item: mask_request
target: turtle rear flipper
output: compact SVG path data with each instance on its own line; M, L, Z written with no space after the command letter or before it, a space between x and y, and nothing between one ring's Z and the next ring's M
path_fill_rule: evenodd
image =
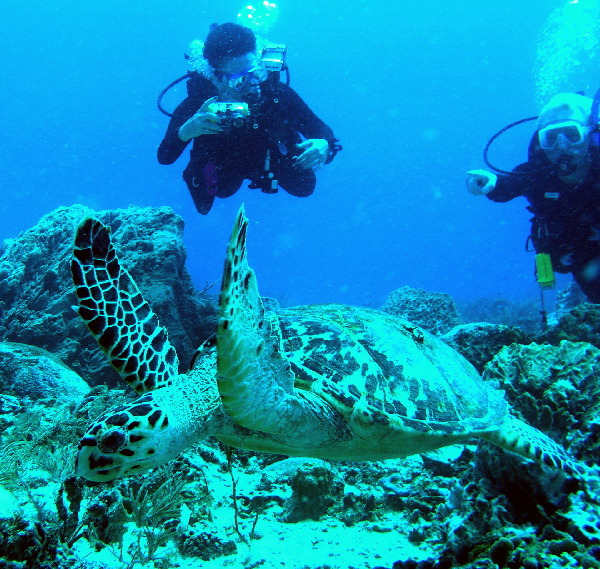
M282 346L281 328L276 314L266 313L258 289L254 271L248 266L246 252L246 234L248 222L242 205L238 213L227 251L220 297L217 337L217 381L223 407L230 417L243 427L277 435L299 446L306 442L313 448L344 436L348 430L337 413L319 397L308 391L296 389L294 385L295 377Z
M585 466L578 462L564 450L562 446L537 429L520 420L508 415L498 430L491 431L480 435L484 439L500 447L547 466L560 469L570 476L582 477L587 471Z
M117 372L136 392L141 394L167 384L168 380L178 375L178 358L175 350L168 340L166 331L160 324L156 315L144 299L132 277L121 265L111 241L110 229L94 218L86 218L81 223L76 232L71 268L78 304L77 311Z

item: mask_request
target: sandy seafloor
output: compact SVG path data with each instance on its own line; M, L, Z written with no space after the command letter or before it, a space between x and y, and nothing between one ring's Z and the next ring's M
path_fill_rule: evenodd
M331 515L325 515L320 521L308 520L292 523L279 522L275 517L284 511L284 507L274 507L259 517L255 530L255 539L249 539L255 518L240 518L239 531L248 539L246 543L239 539L234 529L234 514L231 504L232 483L229 473L211 467L209 478L211 493L211 524L219 535L227 535L236 542L237 553L206 561L180 555L172 543L157 553L156 558L169 557L173 566L184 568L204 567L208 568L237 567L249 569L254 567L296 569L312 568L349 569L372 569L378 565L389 567L398 559L420 560L433 557L442 544L433 547L423 543L417 546L408 540L410 527L403 514L391 511L377 514L377 521L365 521L349 527ZM124 566L115 556L117 549L106 548L96 553L85 540L80 540L74 548L77 556L116 568ZM235 469L238 500L240 496L252 496L260 478L260 467L255 459L254 464L244 470ZM424 467L419 456L398 460L391 460L376 464L385 465L385 470L403 472ZM301 466L320 465L337 470L336 464L315 459L292 458L278 463L291 471ZM135 546L137 529L134 523L130 523L123 544L123 551ZM431 454L439 456L456 457L464 450L460 444ZM291 491L281 486L281 496L288 499L291 495ZM184 526L190 511L184 507L182 518ZM381 487L374 487L373 492L383 495L386 491ZM345 492L353 491L346 486Z

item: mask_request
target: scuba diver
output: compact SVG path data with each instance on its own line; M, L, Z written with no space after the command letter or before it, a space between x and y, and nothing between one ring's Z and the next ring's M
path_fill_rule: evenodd
M207 215L216 197L225 198L237 192L245 179L250 180L249 188L259 188L266 193L277 193L279 186L294 196L305 197L313 193L316 183L315 171L332 161L340 147L331 129L317 117L294 90L286 83L280 82L280 72L285 70L285 46L266 46L257 51L257 39L250 28L233 23L213 24L205 42L196 57L189 58L194 70L187 74L187 98L178 105L173 114L157 153L159 164L173 164L193 139L189 163L182 174L199 213Z
M553 286L553 270L559 273L571 273L591 303L600 303L600 151L598 143L598 115L599 91L593 99L577 93L565 93L554 96L544 107L539 116L513 123L495 135L490 141L484 153L484 158L489 167L498 171L500 175L484 170L472 170L467 173L467 190L474 195L485 195L494 202L506 202L520 196L526 197L530 205L527 209L533 214L530 239L536 251L536 268L540 284L545 288L540 278L540 271L547 273L546 284ZM487 160L487 149L495 137L516 124L537 118L537 129L529 144L528 161L507 172L493 167Z

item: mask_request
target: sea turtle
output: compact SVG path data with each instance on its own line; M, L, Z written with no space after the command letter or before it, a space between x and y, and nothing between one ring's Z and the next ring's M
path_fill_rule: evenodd
M402 319L373 309L333 304L294 307L275 312L264 309L253 270L247 265L246 246L247 218L240 208L226 254L216 335L200 346L187 374L178 374L178 358L164 330L127 271L121 265L112 244L109 229L96 219L86 218L77 229L71 268L78 302L78 312L119 374L141 397L134 402L105 412L92 424L80 442L75 472L93 481L108 481L164 464L196 442L212 435L232 447L289 455L353 461L389 459L424 452L478 436L508 450L572 474L582 474L585 469L543 433L512 416L502 393L485 382L467 360L432 334Z

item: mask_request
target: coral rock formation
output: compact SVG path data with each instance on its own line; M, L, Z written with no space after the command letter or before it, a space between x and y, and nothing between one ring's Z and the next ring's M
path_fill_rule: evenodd
M460 316L453 300L450 296L444 293L435 293L427 292L421 289L414 289L406 286L391 292L383 306L382 310L419 325L435 334L442 334L448 331L461 322Z
M24 343L44 348L58 357L93 385L111 383L118 384L118 378L71 306L76 304L69 267L75 229L83 217L94 213L83 205L60 208L42 218L37 225L16 238L5 240L0 257L0 340ZM119 254L162 323L169 331L170 340L179 352L182 365L186 366L199 344L214 331L216 311L212 304L197 293L185 266L185 249L182 239L184 221L169 208L145 208L131 207L126 210L96 212L96 216L111 227Z

